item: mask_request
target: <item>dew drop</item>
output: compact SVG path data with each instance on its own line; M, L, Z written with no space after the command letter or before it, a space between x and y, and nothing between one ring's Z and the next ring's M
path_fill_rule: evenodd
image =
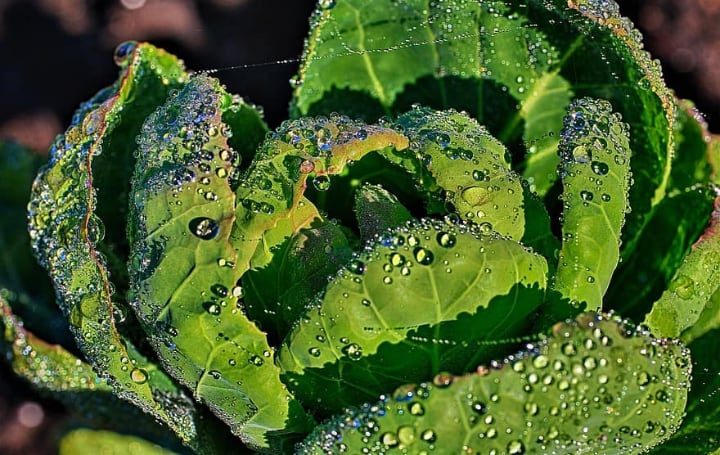
M115 63L119 66L123 66L129 63L129 59L135 50L138 43L135 41L125 41L117 46L114 52L113 58Z
M319 357L321 354L321 352L319 348L317 347L311 347L308 351L311 356L315 357Z
M421 416L425 414L425 410L423 405L418 402L414 402L410 404L409 409L410 414L414 416Z
M394 447L398 445L399 443L398 439L396 434L392 432L387 432L383 434L382 434L380 439L383 444L388 447Z
M508 444L507 449L508 454L513 455L520 455L525 453L525 448L523 444L520 440L515 440L513 441L512 441Z
M189 229L194 235L203 240L211 240L216 237L219 231L219 224L213 219L205 217L196 217L189 222Z
M434 376L433 381L434 385L440 388L444 388L450 386L454 378L452 374L443 372L438 374Z
M342 348L342 352L351 360L355 361L362 358L362 347L356 343L352 343Z
M147 372L143 369L139 368L135 368L131 370L130 376L132 381L137 384L143 384L148 381L148 376Z
M437 241L439 245L445 248L452 248L456 243L456 238L453 234L446 232L441 232L437 234Z
M436 441L437 437L435 432L431 429L426 429L428 430L424 430L421 434L421 439L426 442L429 443L433 443Z
M416 247L413 253L415 258L420 265L424 265L426 266L432 264L433 260L434 260L434 256L432 252L422 247Z
M582 200L587 201L592 201L594 197L593 193L589 191L585 190L583 190L580 192L580 196Z
M585 145L580 145L573 148L572 154L574 161L578 163L586 163L592 160L592 156L590 150Z
M313 185L316 190L321 191L326 191L330 188L331 184L330 179L328 176L324 175L317 175L313 180Z
M327 10L331 9L335 6L336 2L335 0L318 0L317 4L319 8L323 10Z
M591 164L591 168L595 174L599 175L600 176L604 176L608 174L609 170L609 166L605 163L597 161L593 161Z
M264 360L260 356L256 355L252 355L248 360L248 363L255 366L261 366L264 364Z
M451 144L451 139L449 135L445 133L440 133L435 136L435 142L442 147L447 147Z

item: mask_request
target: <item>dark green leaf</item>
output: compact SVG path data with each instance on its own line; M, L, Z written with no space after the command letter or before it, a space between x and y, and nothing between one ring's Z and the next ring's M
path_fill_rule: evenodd
M667 288L660 297L653 305L651 312L646 316L644 323L656 333L671 337L678 337L689 329L691 330L702 314L705 319L711 316L707 313L703 315L706 306L711 305L711 296L720 289L720 231L720 199L715 199L715 208L711 217L710 224L676 270ZM702 335L696 328L693 332L693 338Z
M3 253L0 257L0 294L13 304L15 313L21 316L39 335L58 343L72 344L66 321L53 301L54 295L51 282L33 256L27 225L27 206L33 179L39 167L45 162L46 158L14 142L0 141L0 230L0 249Z
M403 225L412 218L410 213L398 200L394 195L385 190L382 186L367 184L358 188L355 200L355 212L357 216L361 241L366 241L392 228Z
M694 188L666 197L655 208L648 222L648 229L644 230L636 246L635 253L620 264L613 277L605 298L606 308L615 310L628 317L640 320L650 311L653 302L657 300L668 286L675 272L689 251L693 243L702 233L710 216L715 193L711 188Z
M327 285L328 277L334 275L350 258L352 251L342 230L332 222L317 222L317 226L303 229L285 240L282 244L273 248L271 261L266 266L250 271L243 276L244 304L249 317L272 335L277 344L285 337L293 323L301 316L307 304L312 301L315 295Z
M299 454L315 454L377 452L419 453L437 451L441 453L607 453L640 454L667 439L679 427L687 399L691 364L688 351L677 342L654 338L647 332L606 316L585 313L573 322L555 325L552 337L528 346L527 351L508 357L505 361L478 368L475 374L455 377L449 374L439 374L430 382L403 386L377 403L350 410L318 427L300 447Z

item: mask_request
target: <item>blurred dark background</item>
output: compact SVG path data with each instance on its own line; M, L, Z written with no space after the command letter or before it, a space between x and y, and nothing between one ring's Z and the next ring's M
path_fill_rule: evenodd
M0 0L0 139L10 138L45 152L55 135L65 128L78 104L116 79L117 69L111 58L116 44L128 39L147 40L183 58L188 68L197 70L241 66L216 74L230 90L263 107L269 125L275 126L286 117L290 93L289 79L296 71L297 63L271 63L299 57L308 27L308 18L316 0ZM620 0L621 11L635 22L644 35L647 49L662 62L668 84L682 98L692 99L709 122L711 131L720 133L720 26L720 0ZM64 416L59 405L42 402L23 384L13 378L4 362L0 367L0 454L54 454L52 433ZM270 64L247 68L242 65Z

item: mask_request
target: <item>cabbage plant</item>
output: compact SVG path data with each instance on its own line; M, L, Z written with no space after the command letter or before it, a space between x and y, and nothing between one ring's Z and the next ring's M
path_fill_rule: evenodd
M720 314L720 239L718 235L717 148L699 116L664 85L659 65L643 50L640 36L611 0L320 0L313 15L290 109L291 118L270 132L259 108L230 93L211 74L188 72L178 58L147 43L126 42L115 50L119 79L80 106L67 130L52 145L48 164L10 143L2 146L2 288L3 352L15 372L74 411L77 423L60 442L61 453L78 453L90 444L112 453L131 444L146 453L451 454L720 453L720 366L717 355Z

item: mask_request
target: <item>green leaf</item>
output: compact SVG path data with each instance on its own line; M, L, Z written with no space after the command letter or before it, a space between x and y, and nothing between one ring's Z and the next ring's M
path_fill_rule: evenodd
M688 351L679 342L653 338L648 332L607 316L584 314L576 321L555 325L553 336L528 346L527 350L465 376L437 375L432 382L403 386L381 401L350 410L319 426L299 448L301 454L356 452L420 453L439 449L444 453L618 453L639 454L664 441L677 429L683 416L690 378L690 361Z
M638 32L620 15L616 2L533 0L522 2L507 2L496 0L445 2L371 0L347 0L321 4L311 20L312 27L297 80L293 103L295 115L319 114L337 111L370 119L402 112L414 102L438 109L464 109L483 123L511 150L516 167L529 181L531 190L546 195L556 177L557 149L565 110L573 96L607 99L629 124L632 154L631 161L635 183L629 193L632 209L623 232L623 258L630 257L639 235L645 229L653 207L661 201L671 186L671 158L675 149L673 133L676 101L663 82L659 65L644 51Z
M412 218L410 213L398 200L395 196L379 185L365 184L358 188L355 199L355 210L359 226L359 233L362 241L366 241L385 232L389 229L403 225Z
M702 235L695 243L690 251L676 270L667 288L660 297L653 305L651 312L646 316L644 323L654 332L670 337L678 337L690 328L693 338L702 335L696 330L692 332L692 327L698 320L706 308L711 302L711 296L720 289L720 274L717 269L720 268L720 237L718 233L720 216L720 199L716 198L714 211L711 216L710 224ZM704 314L703 319L708 318L710 314Z
M76 429L63 436L60 442L59 451L59 455L73 455L86 452L90 447L94 452L106 455L171 455L175 453L137 437L115 433L108 431L101 431L82 428Z
M693 359L693 372L685 418L680 428L667 442L650 452L653 455L663 455L695 453L700 454L716 454L720 449L720 440L717 436L720 432L720 396L717 392L720 388L720 360L717 354L718 338L720 332L716 329L705 332L694 339L689 346Z
M706 125L693 105L688 101L679 101L675 126L674 144L676 148L673 158L672 167L668 189L669 193L691 187L696 184L704 184L710 181L712 169L709 157L709 146L710 138Z
M111 184L117 180L107 177L107 188L103 185L105 177L95 180L95 159L106 153L123 166L132 160L133 142L139 123L172 88L184 84L187 75L176 58L149 45L129 42L117 47L116 60L122 67L118 81L81 106L65 134L57 138L51 150L50 162L36 178L29 207L30 233L34 250L41 264L49 271L55 287L59 305L68 319L80 350L99 376L111 384L115 393L149 413L168 426L187 444L200 452L211 451L214 444L206 445L204 433L213 433L213 421L202 418L187 394L133 346L132 342L119 332L115 320L115 306L122 293L115 293L116 286L109 278L108 264L121 261L114 239L124 237L124 227L117 225L123 193ZM115 172L120 175L127 171L119 167ZM152 95L145 96L145 89L151 89ZM101 212L109 217L104 219L100 217ZM98 169L108 169L99 164Z
M333 222L318 222L316 226L303 229L285 240L282 244L273 248L271 261L264 267L252 270L245 274L241 280L244 291L244 305L249 316L264 330L270 333L278 344L302 314L307 303L322 289L327 285L328 277L333 275L350 259L352 251L342 230Z
M50 345L39 339L25 329L22 323L12 312L6 301L0 295L0 315L4 326L3 349L15 373L25 378L37 387L47 391L68 393L97 390L101 392L108 392L112 389L105 381L98 376L88 364L84 363L74 355L58 345Z
M515 242L483 230L476 225L459 224L449 220L443 221L426 220L412 223L379 236L373 241L335 277L317 303L311 306L283 344L278 358L285 380L300 399L325 412L337 412L347 405L356 405L400 384L424 378L445 370L465 372L493 348L488 342L521 333L532 321L530 317L542 301L546 282L547 267L543 258L534 254Z
M607 307L636 320L642 320L651 309L653 304L667 288L673 276L692 246L705 229L712 210L712 202L716 196L712 188L693 188L665 197L655 208L648 222L649 228L643 231L635 249L635 253L621 263L614 274L605 298Z
M560 170L563 186L562 242L556 274L552 286L575 305L579 306L584 302L587 308L598 310L602 308L603 297L619 260L620 232L628 209L628 190L630 182L628 131L619 114L613 113L608 102L584 98L573 102L566 118L559 150L562 162Z
M131 301L165 369L187 387L251 447L262 450L280 450L307 427L309 419L280 382L265 335L242 312L240 277L246 269L229 239L235 220L235 187L238 181L237 153L228 147L229 127L222 122L223 113L239 102L226 93L215 79L197 75L146 120L139 141L140 150L132 187L133 211L130 222L131 254Z
M0 317L4 326L4 335L0 340L0 350L8 361L14 373L28 381L39 393L62 403L69 412L69 419L74 424L89 425L95 428L102 428L134 434L178 450L182 450L182 443L165 427L160 425L153 416L145 413L130 403L120 399L112 393L112 388L93 371L92 367L59 345L49 344L28 331L21 320L11 312L10 308L0 295ZM220 448L218 443L208 442L209 447Z
M509 169L506 148L483 127L465 114L454 111L434 111L427 109L417 108L397 118L397 127L410 141L410 148L402 153L386 155L390 160L401 165L413 175L424 192L429 193L428 213L455 213L462 219L480 224L486 230L492 230L516 240L522 238L525 226L523 203L524 195L520 177ZM432 198L434 194L436 199L444 202L442 207L434 208Z
M53 302L54 294L50 280L34 258L27 227L27 206L30 196L31 187L35 174L46 158L14 142L0 141L0 220L0 249L3 253L0 262L0 294L13 304L14 310L44 338L61 343L72 343L67 324L60 311Z

